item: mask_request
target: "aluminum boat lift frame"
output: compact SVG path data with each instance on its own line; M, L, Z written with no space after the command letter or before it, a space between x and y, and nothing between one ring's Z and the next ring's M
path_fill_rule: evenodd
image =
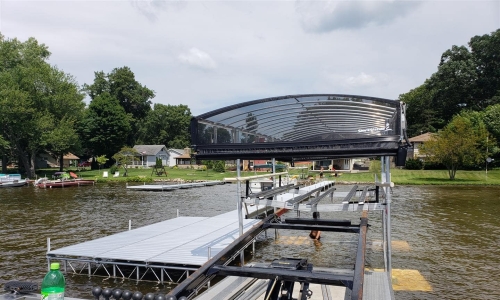
M377 192L382 189L385 201L370 209L380 209L382 213L382 227L385 285L389 291L382 296L378 295L373 299L394 299L391 281L391 197L390 156L396 157L396 165L403 165L406 158L407 148L411 146L406 136L405 104L400 101L362 96L335 94L315 94L311 95L290 95L250 101L222 108L192 118L190 131L197 160L220 160L237 159L238 210L242 211L243 201L241 185L246 179L240 177L240 159L272 159L273 173L276 159L292 162L292 167L295 161L374 156L381 156L381 178L375 181ZM372 297L363 297L363 281L366 245L367 211L370 205L362 200L355 209L362 212L361 221L358 225L337 226L333 223L323 226L319 224L306 224L299 220L297 224L279 224L275 221L287 209L282 209L263 221L255 228L243 235L240 222L240 237L226 249L208 262L168 294L172 299L191 299L196 296L197 292L217 274L280 279L284 285L297 280L303 286L312 282L346 285L345 299L367 299ZM229 262L239 255L243 266L243 251L259 233L268 228L283 228L305 230L316 229L326 231L351 231L359 233L354 276L343 277L327 276L321 280L308 266L303 270L283 270L267 268L260 269L244 267L228 267ZM321 211L322 207L314 203L299 205L293 203L291 210ZM274 292L269 293L270 286L266 297L277 296ZM278 299L291 299L288 294ZM345 210L345 206L339 206L337 210ZM272 177L276 188L276 176ZM305 299L303 290L300 300ZM361 192L366 195L366 188Z
M360 224L353 224L348 220L311 219L303 218L286 218L283 223L279 217L289 209L283 208L269 216L257 224L251 229L243 234L224 250L210 260L168 294L173 299L193 299L217 276L226 276L249 277L259 279L269 279L269 283L265 299L292 299L292 291L288 288L296 283L301 285L298 300L308 299L308 288L310 284L333 285L345 287L344 299L379 299L377 295L372 294L364 298L363 294L365 281L365 273L366 241L368 226L368 210L377 210L382 212L384 271L387 281L391 283L391 248L390 215L391 197L390 188L394 185L390 180L390 164L389 157L383 157L381 161L382 170L380 182L375 182L375 203L364 203L369 187L363 187L357 205L352 198L359 188L356 184L343 200L341 206L348 210L356 204L356 210L361 210ZM303 230L316 230L334 232L345 232L358 234L357 248L354 268L352 274L346 274L345 270L339 269L330 269L327 273L323 270L318 272L314 271L313 266L305 260L303 268L291 269L268 266L247 266L237 267L228 265L240 256L241 266L244 261L243 253L245 249L255 242L257 236L266 230L276 229ZM305 205L297 206L298 202L307 198L313 193L324 188L319 188L292 202L294 210L317 211L327 211L318 202L332 194L335 190L330 186L325 186L326 190ZM277 188L254 195L254 198L273 197L282 192L284 188ZM238 170L237 186L239 196L241 192L240 184L244 182L248 185L249 177L241 177ZM238 210L243 209L244 199L249 196L247 188L246 196L238 198ZM394 299L394 295L391 285L385 293L388 299ZM270 175L274 178L283 175L283 172L258 176L252 176L252 179ZM276 289L286 289L278 293ZM275 265L284 264L279 261ZM239 167L239 159L236 166Z

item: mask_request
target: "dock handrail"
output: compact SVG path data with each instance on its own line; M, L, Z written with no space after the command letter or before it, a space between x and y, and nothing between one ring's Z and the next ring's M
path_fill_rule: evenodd
M287 185L275 188L257 193L249 195L250 196L246 198L248 199L251 198L249 199L256 198L254 199L261 198L265 198L273 196L285 191L289 190L296 187L299 187L299 185L291 184L287 184Z
M229 182L234 182L250 180L255 179L265 178L279 176L288 174L288 172L281 172L277 173L270 173L259 175L250 176L242 177L234 177L224 178L224 181Z

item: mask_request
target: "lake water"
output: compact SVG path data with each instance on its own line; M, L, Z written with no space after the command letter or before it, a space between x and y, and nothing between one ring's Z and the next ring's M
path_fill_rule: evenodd
M38 189L31 187L0 189L0 286L11 280L31 281L39 284L47 271L47 238L51 238L51 248L55 249L127 230L130 219L134 228L176 217L178 209L183 216L213 216L236 209L236 185L232 184L167 192L146 192L126 190L124 184L107 185L102 184L91 187L56 189ZM393 241L407 241L409 248L393 247L393 268L418 270L432 287L432 291L396 291L396 299L500 299L500 282L494 277L500 267L500 187L474 187L398 186L393 189L392 224ZM281 257L308 257L316 267L334 264L338 267L352 267L355 250L355 235L351 235L326 232L322 236L321 244L294 244L283 247L289 237L295 233L279 231L279 237L276 241L273 234L258 244L254 261L265 262ZM67 288L66 296L92 299L91 290L93 286L125 288L134 291L167 293L174 285L152 282L141 282L66 274ZM383 266L380 249L373 247L368 250L367 267L378 268ZM369 241L380 239L379 212L368 215L372 225L369 230ZM320 217L351 218L356 224L359 220L359 213L324 214ZM287 216L296 216L292 211Z

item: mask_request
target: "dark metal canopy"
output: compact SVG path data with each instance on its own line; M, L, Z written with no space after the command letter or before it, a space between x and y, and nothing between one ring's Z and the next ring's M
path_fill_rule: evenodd
M191 123L191 134L193 146L198 160L255 159L269 159L274 158L285 161L294 161L318 159L376 156L395 156L402 145L406 124L404 114L404 104L400 101L361 96L330 94L318 94L314 95L292 95L255 100L221 108L192 118Z

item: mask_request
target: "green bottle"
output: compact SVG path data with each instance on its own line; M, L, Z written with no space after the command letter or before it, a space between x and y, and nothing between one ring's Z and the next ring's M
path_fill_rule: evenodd
M50 264L50 271L46 275L43 280L41 286L41 300L63 300L64 298L65 283L65 279L62 273L59 269L61 265L56 262Z

